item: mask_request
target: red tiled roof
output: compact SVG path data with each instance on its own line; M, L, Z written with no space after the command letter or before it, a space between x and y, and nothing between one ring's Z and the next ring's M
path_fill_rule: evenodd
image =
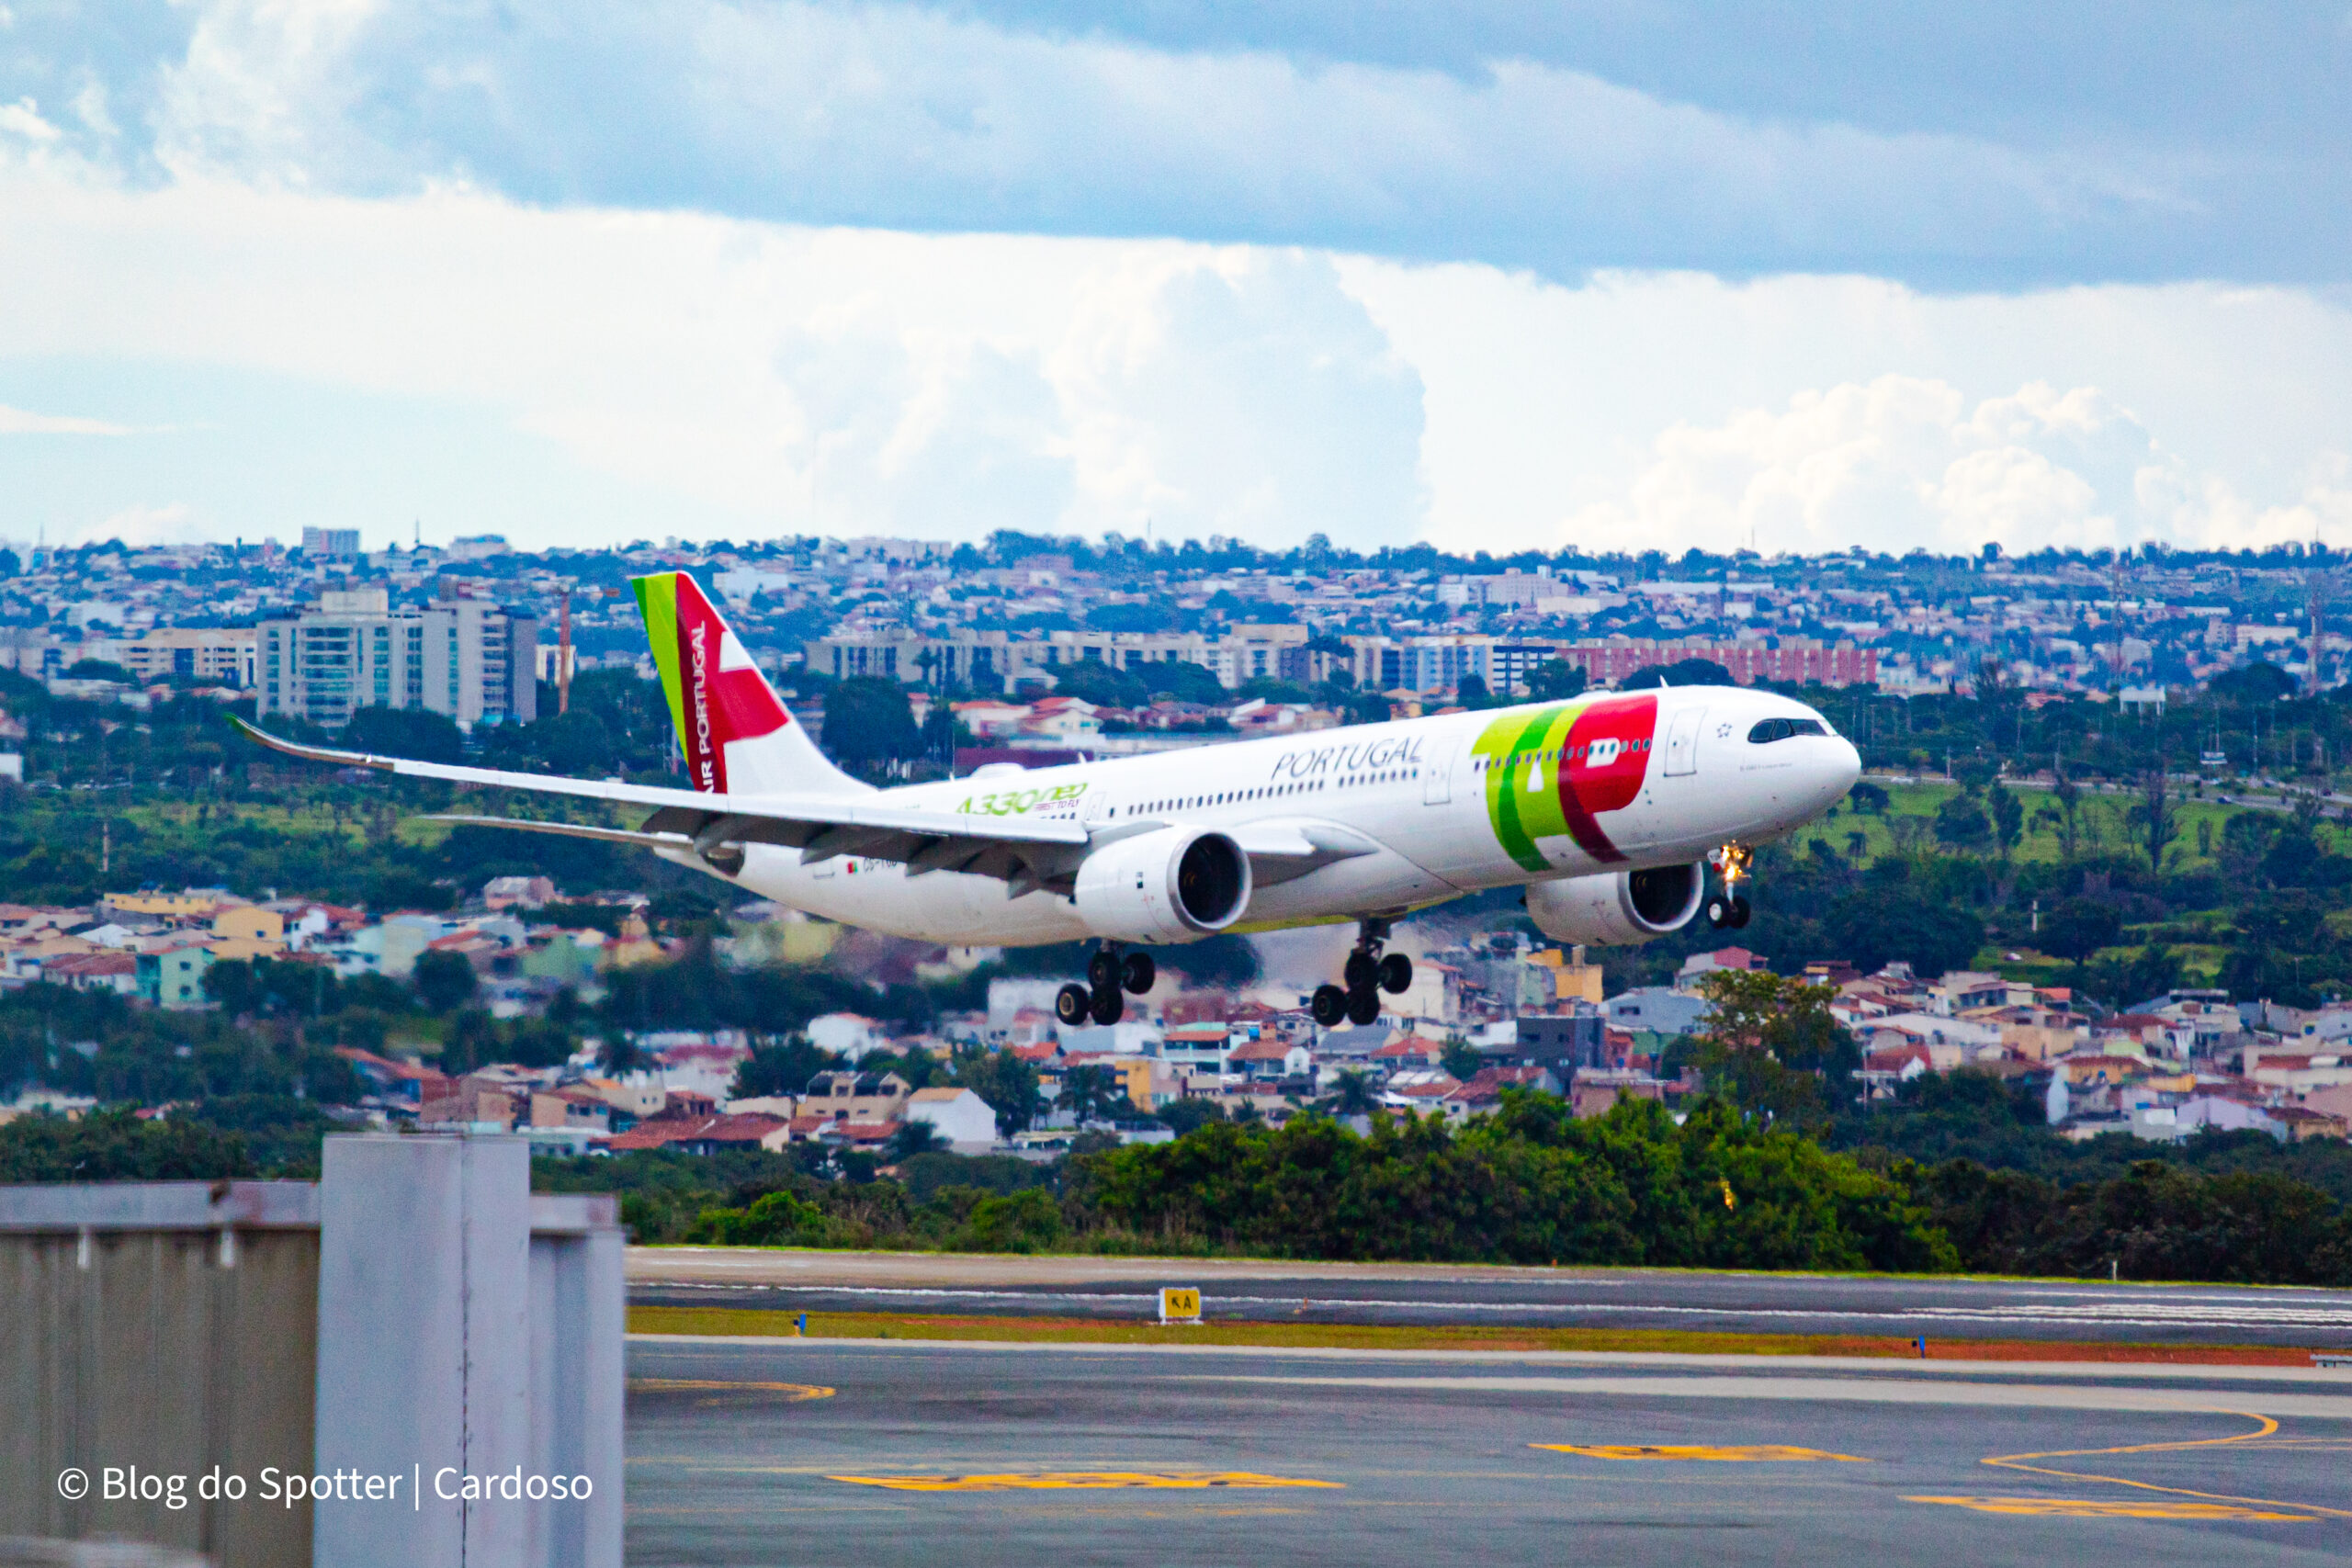
M743 1113L684 1119L650 1119L639 1122L632 1131L613 1137L610 1146L617 1151L660 1147L669 1143L697 1142L755 1144L778 1129L789 1125L785 1119L755 1113Z

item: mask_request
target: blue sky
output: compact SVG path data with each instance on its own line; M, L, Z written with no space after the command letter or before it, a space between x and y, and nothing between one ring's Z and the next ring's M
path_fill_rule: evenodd
M2345 270L2352 239L2352 6L1374 4L460 4L228 0L88 6L0 0L0 535L121 529L248 536L335 517L389 535L404 511L458 532L977 532L989 526L1169 528L1295 537L1340 521L1377 538L1476 529L1502 548L1621 528L1826 544L1880 521L1917 542L2290 536L2351 522ZM515 268L542 268L577 312L556 319Z

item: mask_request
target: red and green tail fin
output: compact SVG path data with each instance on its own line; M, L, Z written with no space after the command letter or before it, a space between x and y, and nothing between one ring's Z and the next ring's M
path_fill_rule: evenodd
M749 795L861 792L868 788L833 766L784 705L740 641L695 581L684 572L664 572L631 580L690 777L695 788L707 792Z

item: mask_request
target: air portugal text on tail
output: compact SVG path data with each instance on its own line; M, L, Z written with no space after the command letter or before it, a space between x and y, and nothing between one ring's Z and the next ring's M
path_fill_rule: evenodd
M1156 966L1137 945L1196 941L1221 931L1352 920L1360 932L1339 981L1314 993L1317 1021L1372 1022L1384 993L1410 989L1413 965L1385 947L1394 919L1469 891L1521 886L1531 919L1554 940L1599 945L1645 941L1707 912L1717 925L1743 924L1749 903L1737 887L1755 846L1801 829L1841 797L1860 773L1857 752L1811 707L1769 692L1701 686L1640 691L1030 770L1014 767L878 791L835 769L792 716L702 589L684 573L658 573L634 584L691 784L575 780L355 754L251 734L277 750L322 761L598 803L575 822L464 816L443 819L634 844L788 908L893 934L947 944L1016 945L1096 939L1086 983L1066 987L1056 1007L1064 1022L1116 1021L1125 993L1150 988Z
M832 767L804 732L759 671L747 650L690 575L674 571L634 579L632 583L690 778L697 790L717 794L766 794L795 790L861 791L865 787Z

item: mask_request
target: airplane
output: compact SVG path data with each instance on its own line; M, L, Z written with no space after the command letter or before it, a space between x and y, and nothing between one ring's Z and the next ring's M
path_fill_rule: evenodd
M877 789L836 768L793 716L693 578L673 571L632 580L692 788L548 776L357 753L296 743L243 725L252 739L282 753L333 765L648 809L636 828L451 814L435 819L637 845L773 902L853 926L945 944L1010 946L1093 940L1085 983L1064 986L1055 1010L1064 1024L1113 1023L1157 976L1148 946L1302 925L1354 922L1358 935L1338 979L1312 993L1311 1014L1324 1027L1374 1021L1382 996L1410 987L1409 956L1385 950L1397 919L1470 892L1519 886L1535 927L1564 944L1635 944L1684 927L1702 907L1719 930L1746 925L1751 903L1740 887L1757 846L1803 829L1843 797L1860 775L1859 752L1815 709L1782 695L1738 687L1662 686L1034 769L990 763L968 776Z

